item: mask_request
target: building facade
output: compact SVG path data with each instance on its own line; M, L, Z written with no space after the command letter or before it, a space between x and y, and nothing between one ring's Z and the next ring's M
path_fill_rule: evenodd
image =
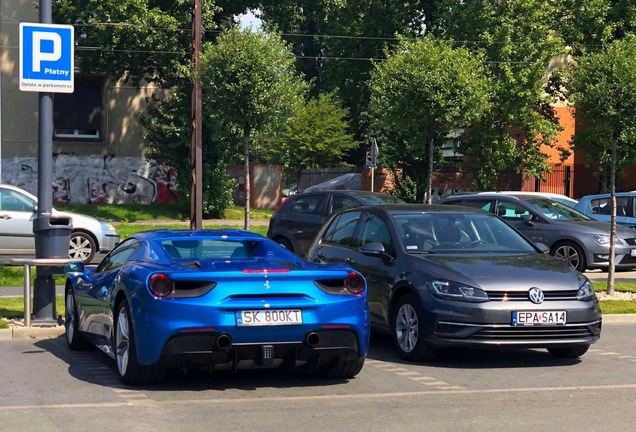
M141 126L136 116L145 109L146 98L164 92L150 84L145 84L138 88L103 76L82 76L76 73L74 94L54 94L53 143L53 155L38 155L38 93L19 91L19 22L39 22L39 16L33 0L0 0L0 182L16 185L37 195L38 157L53 157L53 180L54 202L89 203L134 203L173 202L176 198L174 172L171 168L146 161L143 155L144 147Z

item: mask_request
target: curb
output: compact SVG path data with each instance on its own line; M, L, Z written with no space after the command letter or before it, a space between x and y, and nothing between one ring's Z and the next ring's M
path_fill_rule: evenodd
M64 335L65 328L62 324L61 326L49 327L43 327L33 326L29 328L25 327L17 327L6 329L0 329L0 341L18 339L49 339L58 337ZM636 323L636 314L608 314L603 316L603 324L623 324Z
M64 334L65 328L64 326L47 327L41 327L33 326L31 327L17 327L6 329L0 329L0 341L18 339L47 339L56 338Z

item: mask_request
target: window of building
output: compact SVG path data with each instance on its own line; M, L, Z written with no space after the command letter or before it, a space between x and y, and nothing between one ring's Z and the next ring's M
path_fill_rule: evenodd
M102 131L103 92L104 80L100 77L93 78L76 78L73 93L58 93L54 95L54 138L59 139L76 139L80 140L93 139L99 139L103 136Z

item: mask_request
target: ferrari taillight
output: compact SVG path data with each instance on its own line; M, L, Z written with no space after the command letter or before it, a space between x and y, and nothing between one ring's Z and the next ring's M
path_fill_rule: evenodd
M359 294L363 292L365 284L363 277L359 274L351 271L345 280L345 286L350 293L355 294Z
M174 285L171 279L166 275L162 273L156 273L151 276L149 280L149 287L152 293L157 296L163 298L169 296L174 290Z

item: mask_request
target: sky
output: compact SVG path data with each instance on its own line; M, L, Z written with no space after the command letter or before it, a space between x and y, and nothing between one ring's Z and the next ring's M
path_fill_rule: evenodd
M261 27L261 20L257 18L251 10L245 14L239 15L240 25L241 29L251 28L258 31Z

